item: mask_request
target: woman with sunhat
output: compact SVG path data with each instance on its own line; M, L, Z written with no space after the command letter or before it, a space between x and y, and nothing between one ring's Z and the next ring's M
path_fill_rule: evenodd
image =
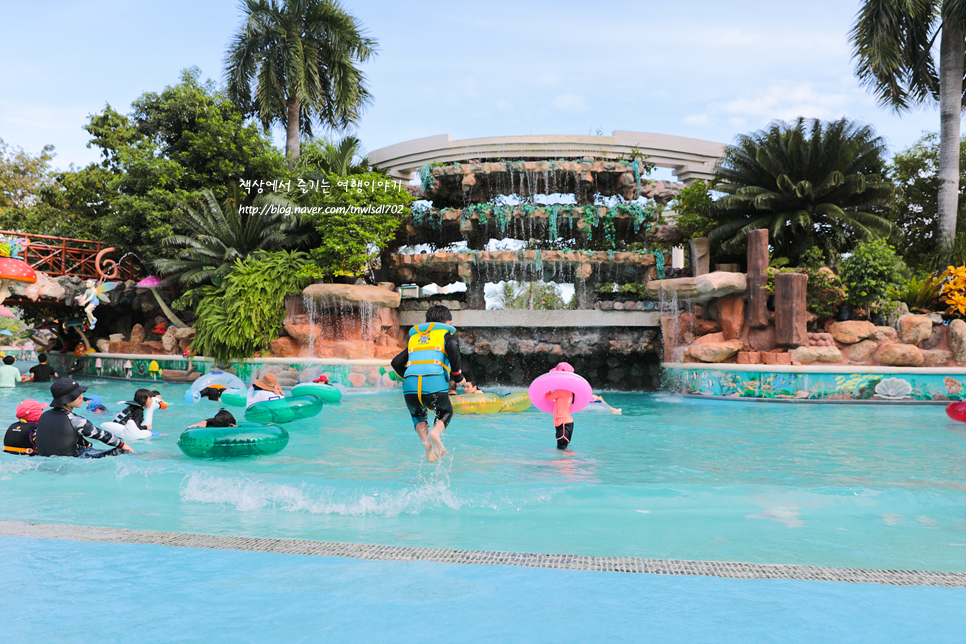
M99 458L134 451L119 438L107 431L98 428L85 418L74 414L73 410L84 406L84 392L89 388L80 386L73 378L62 378L51 385L50 389L53 399L49 409L40 417L36 432L37 451L42 456L68 456L88 458ZM109 445L112 449L100 451L93 450L86 437Z
M246 408L252 406L254 403L283 398L284 395L275 375L271 373L267 373L260 379L254 379L252 387L249 387L247 395Z

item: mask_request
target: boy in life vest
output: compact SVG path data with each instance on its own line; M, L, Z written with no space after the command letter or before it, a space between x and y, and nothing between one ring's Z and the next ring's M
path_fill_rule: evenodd
M427 462L436 462L447 452L440 438L453 416L453 409L449 397L449 383L451 379L457 383L463 380L460 369L460 350L458 340L454 337L456 330L451 324L452 316L448 308L440 305L435 305L426 312L426 323L411 328L407 348L392 360L392 367L403 379L403 393L416 431L425 449ZM433 409L435 416L433 429L428 428L428 409Z
M32 399L28 399L21 402L16 409L16 414L18 421L9 426L5 434L3 442L3 451L9 453L27 455L31 456L37 454L36 443L36 428L43 411L48 405Z

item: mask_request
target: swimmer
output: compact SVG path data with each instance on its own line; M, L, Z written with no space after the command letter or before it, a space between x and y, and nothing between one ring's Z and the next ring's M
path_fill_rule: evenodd
M591 398L591 402L601 403L605 405L609 410L611 415L622 415L622 408L615 408L609 405L601 396L593 395Z
M93 394L88 397L84 397L84 401L86 405L86 409L91 412L100 414L107 410L100 396Z
M253 380L253 384L248 390L246 408L258 402L279 399L284 397L283 391L277 381L277 377L271 373L267 373L260 379Z
M9 453L20 454L32 456L37 454L36 437L36 428L43 411L49 405L32 399L21 401L16 410L17 421L8 427L3 440L3 451Z
M447 452L440 437L454 415L448 385L451 379L456 383L462 382L459 341L454 337L456 330L451 324L453 315L446 306L436 305L427 310L425 323L411 328L408 347L394 358L391 364L396 373L403 378L403 394L416 431L425 449L427 462L436 462ZM428 409L433 409L435 415L433 429L429 431L428 418Z
M133 421L139 430L153 430L152 425L146 424L144 418L144 413L147 408L151 406L153 400L151 391L140 387L135 393L133 401L127 401L127 407L114 418L112 422L122 425L126 425L128 421Z
M224 408L221 408L213 417L189 426L187 428L202 428L209 427L213 428L224 427L237 427L237 423L233 415Z
M222 385L210 385L198 391L201 397L206 397L211 401L219 402L221 396L227 388Z
M75 415L72 410L84 407L83 394L87 389L71 378L63 378L53 383L50 388L53 399L49 410L43 414L38 422L36 440L38 454L42 456L70 456L86 458L98 458L117 455L126 452L135 452L132 448L110 432L97 428L89 421L82 417ZM104 442L114 449L100 451L93 450L85 437Z
M22 381L22 376L19 370L13 366L16 360L13 356L6 356L2 359L3 364L0 368L0 387L7 388L12 388L16 386L16 383Z

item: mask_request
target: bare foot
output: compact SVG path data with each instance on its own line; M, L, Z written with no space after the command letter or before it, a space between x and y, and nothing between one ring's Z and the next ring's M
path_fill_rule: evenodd
M441 440L441 436L433 431L429 436L433 447L433 452L437 460L442 457L446 453L446 449Z
M428 462L435 462L439 459L436 453L434 444L428 440L424 445L426 452L426 458Z

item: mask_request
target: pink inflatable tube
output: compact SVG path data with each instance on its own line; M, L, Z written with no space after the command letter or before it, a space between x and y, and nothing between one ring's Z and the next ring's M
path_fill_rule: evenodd
M542 411L548 413L553 413L553 403L546 400L545 395L552 390L561 389L571 391L574 395L574 401L571 407L571 413L581 410L590 402L593 394L590 384L582 377L574 373L559 371L553 371L537 377L531 384L528 390L529 396L533 405Z

